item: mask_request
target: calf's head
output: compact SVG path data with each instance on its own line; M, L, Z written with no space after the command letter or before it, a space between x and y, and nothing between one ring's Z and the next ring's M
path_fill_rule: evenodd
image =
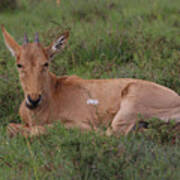
M24 42L22 46L20 46L6 30L3 25L1 27L5 43L7 47L10 51L12 55L16 58L16 62L22 87L23 88L26 102L26 106L30 109L34 109L40 105L43 100L45 100L46 94L48 93L49 89L48 85L50 80L49 78L48 69L49 64L54 55L63 49L66 43L70 33L66 32L64 33L60 36L48 47L44 47L40 44L38 36L38 34L35 35L35 40L33 43L29 43L28 39L26 35L24 37Z

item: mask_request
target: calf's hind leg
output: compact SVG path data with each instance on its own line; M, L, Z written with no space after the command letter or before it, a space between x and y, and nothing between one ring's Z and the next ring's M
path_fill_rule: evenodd
M138 120L138 114L135 110L135 105L133 101L131 101L124 99L121 104L120 110L118 111L113 120L111 124L111 127L106 131L107 135L113 135L111 134L118 135L125 135L129 133L133 128L137 122Z
M153 117L157 117L167 123L170 119L174 119L178 124L180 118L179 107L171 108L168 109L163 107L164 108L158 109L156 106L154 109L154 102L156 103L156 101L151 102L152 103L145 104L145 100L142 104L137 97L133 96L128 96L128 99L127 97L123 98L123 99L121 103L120 109L115 116L111 124L111 126L107 131L107 135L115 134L116 135L122 134L123 135L127 135L133 128L136 124L137 123L142 120L141 117L143 117L143 119L148 119ZM176 98L178 99L178 95Z

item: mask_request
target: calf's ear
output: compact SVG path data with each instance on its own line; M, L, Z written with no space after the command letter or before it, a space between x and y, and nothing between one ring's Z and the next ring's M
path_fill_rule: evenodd
M20 56L21 48L20 44L19 46L18 44L13 38L6 30L3 24L2 26L1 24L1 28L5 43L7 47L11 53L11 54L17 58Z
M67 43L68 38L69 36L69 32L67 32L69 31L65 32L58 37L50 46L46 48L46 49L49 59L52 59L53 58L55 54L59 53L63 48L64 50L64 48Z

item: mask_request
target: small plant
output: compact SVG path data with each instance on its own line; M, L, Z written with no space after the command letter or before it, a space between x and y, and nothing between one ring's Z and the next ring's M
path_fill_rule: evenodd
M141 135L139 136L144 136L146 139L154 141L157 143L161 144L170 143L172 144L177 143L180 133L178 129L178 126L180 125L174 124L176 123L172 120L167 123L166 123L161 120L156 118L153 118L149 120L146 120L147 124L145 125L147 126L143 131L143 135L140 131L139 133L139 129L136 129L137 134Z

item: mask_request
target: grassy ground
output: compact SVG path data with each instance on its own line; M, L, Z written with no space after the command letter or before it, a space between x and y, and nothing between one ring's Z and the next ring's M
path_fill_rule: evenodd
M180 3L180 0L128 0L106 0L102 1L94 0L61 0L60 8L56 6L55 1L45 0L40 2L33 0L30 1L18 0L18 9L14 10L7 9L0 12L0 24L4 24L8 30L15 38L19 43L23 43L23 35L26 31L32 41L36 31L38 31L42 42L47 46L61 31L70 30L70 40L68 46L65 51L55 58L51 66L51 70L58 75L70 74L76 74L84 78L110 78L127 77L144 79L156 82L166 86L180 93ZM20 122L18 115L18 107L23 98L23 93L21 89L13 59L5 47L2 36L0 34L0 180L18 179L83 179L95 179L99 180L106 179L150 179L164 179L175 180L180 179L180 143L177 136L175 141L175 133L172 129L172 125L167 126L163 125L157 120L153 120L149 130L143 134L131 134L130 136L118 138L102 136L95 132L82 133L78 130L67 130L59 124L47 136L31 139L26 139L22 137L10 139L6 136L5 131L6 125L12 121Z

